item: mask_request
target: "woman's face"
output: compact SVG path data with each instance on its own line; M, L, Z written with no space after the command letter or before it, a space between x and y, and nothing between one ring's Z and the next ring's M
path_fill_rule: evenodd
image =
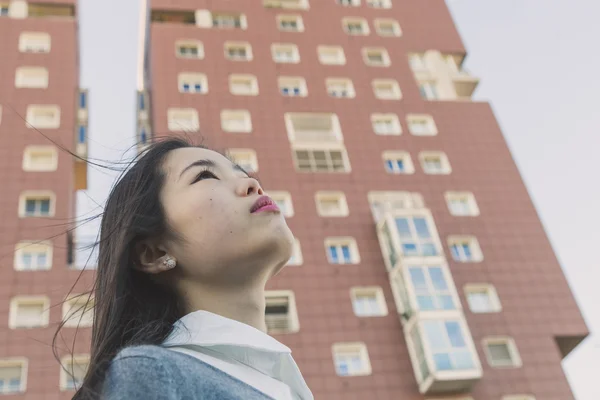
M201 148L182 148L169 152L162 167L166 177L160 197L166 214L168 224L180 237L176 240L170 240L165 245L165 251L177 260L177 268L181 278L195 280L208 284L231 285L242 284L254 279L267 278L279 271L289 259L292 252L293 236L281 212L277 211L250 212L256 201L265 194L257 181L219 153Z

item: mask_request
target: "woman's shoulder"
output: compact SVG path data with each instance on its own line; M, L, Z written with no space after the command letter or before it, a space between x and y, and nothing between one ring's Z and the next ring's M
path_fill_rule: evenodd
M121 349L116 355L113 359L113 362L116 361L129 358L164 359L168 359L175 353L168 349L158 345L136 345L134 346L129 346Z

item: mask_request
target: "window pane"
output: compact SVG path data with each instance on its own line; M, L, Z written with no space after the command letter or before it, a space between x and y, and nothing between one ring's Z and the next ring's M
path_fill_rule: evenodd
M449 295L441 295L443 296L438 296L439 301L441 305L441 308L445 310L451 310L456 308L454 304L454 302L451 296Z
M465 344L460 327L460 325L456 322L446 322L445 324L448 335L450 342L453 347L465 347Z
M430 235L426 220L423 218L414 218L414 222L417 233L421 238L428 238L431 236Z
M496 362L501 362L510 363L512 359L507 343L500 343L498 344L488 344L488 348L492 359Z
M419 310L424 311L426 311L435 310L436 308L434 304L433 297L429 296L417 296L417 300L419 308Z
M451 360L449 354L445 353L438 353L433 356L436 365L436 369L439 370L453 370Z
M438 321L427 321L423 323L423 324L429 344L433 350L443 350L447 348L447 344L446 333L442 330L441 325Z
M458 369L471 369L475 367L471 353L468 351L461 351L459 352L455 352L453 355L453 359L455 364L455 368Z
M399 234L401 238L408 238L412 237L409 224L407 219L405 218L397 218L396 220L396 224L398 231Z
M342 245L342 249L343 257L345 262L350 262L351 260L350 252L349 247L349 246L344 245L343 247Z
M49 212L50 205L50 201L47 199L40 201L41 205L41 213L46 214L50 213Z
M429 274L432 282L435 289L440 290L447 290L448 288L447 284L444 277L442 270L440 267L431 267L427 270L429 270Z
M410 272L411 280L415 289L422 289L426 290L427 289L427 285L425 280L425 276L421 268L410 268Z
M335 246L330 246L329 249L330 257L332 262L335 263L339 262L337 254L337 251Z
M26 200L26 212L27 214L31 214L35 213L35 207L36 201L34 200Z

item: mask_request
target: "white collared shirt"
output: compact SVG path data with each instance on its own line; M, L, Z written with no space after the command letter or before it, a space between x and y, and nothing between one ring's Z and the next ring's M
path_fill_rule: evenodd
M207 311L199 310L186 315L175 323L173 331L161 346L193 356L209 364L277 400L313 400L314 398L292 356L289 348L265 333L251 326Z

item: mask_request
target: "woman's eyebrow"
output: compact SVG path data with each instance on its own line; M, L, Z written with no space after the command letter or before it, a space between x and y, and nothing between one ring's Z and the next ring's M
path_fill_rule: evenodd
M198 166L215 168L217 164L213 161L208 159L203 159L195 161L189 165L180 173L180 177L178 178L181 178L184 173L190 169ZM239 165L235 163L231 163L234 170L237 170L242 172L245 174L249 177L251 177L250 174Z

